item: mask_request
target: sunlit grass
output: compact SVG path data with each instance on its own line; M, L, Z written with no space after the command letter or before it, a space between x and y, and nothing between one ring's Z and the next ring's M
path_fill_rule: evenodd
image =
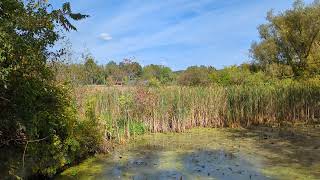
M319 120L320 114L320 87L316 85L306 84L293 84L289 85L232 86L228 87L212 86L214 87L180 87L176 86L155 88L143 88L139 87L131 88L104 88L96 90L90 90L86 93L86 96L78 101L80 112L86 112L82 104L89 100L94 103L97 116L105 122L109 132L115 137L121 134L126 135L141 134L148 130L151 132L165 132L169 131L182 132L193 127L247 127L253 125L267 125L278 126L299 123L311 123Z

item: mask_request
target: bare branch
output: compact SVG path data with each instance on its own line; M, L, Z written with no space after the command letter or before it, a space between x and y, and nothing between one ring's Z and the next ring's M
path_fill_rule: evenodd
M44 140L50 137L52 135L47 135L49 136L39 139L27 141L25 146L22 158L23 169L24 169L25 163L25 156L28 144L29 143L35 142L39 142Z

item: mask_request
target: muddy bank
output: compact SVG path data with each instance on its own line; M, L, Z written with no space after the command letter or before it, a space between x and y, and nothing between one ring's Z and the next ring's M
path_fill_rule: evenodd
M320 179L320 128L309 127L307 128L274 129L261 127L253 129L194 129L184 133L151 134L139 136L129 144L118 147L116 150L108 155L99 155L93 158L88 159L79 165L68 169L59 175L56 179L143 179L236 179Z

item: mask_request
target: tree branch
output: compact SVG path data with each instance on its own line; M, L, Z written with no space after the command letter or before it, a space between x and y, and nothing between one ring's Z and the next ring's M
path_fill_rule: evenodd
M0 96L0 99L4 100L8 102L12 102L8 99Z
M28 144L28 143L39 142L44 140L50 137L52 135L47 135L49 136L39 139L27 141L25 146L22 158L23 169L24 169L25 161L25 156Z

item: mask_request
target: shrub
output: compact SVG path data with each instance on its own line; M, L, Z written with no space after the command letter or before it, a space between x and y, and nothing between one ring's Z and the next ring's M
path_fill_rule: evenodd
M0 115L1 122L0 125L0 148L1 154L6 154L9 150L12 157L1 157L0 162L6 165L6 175L25 177L26 176L36 174L47 176L52 176L58 169L67 164L70 153L67 149L74 150L78 143L73 143L74 125L76 124L75 111L70 97L68 91L68 87L57 83L54 78L54 73L51 68L52 63L48 59L53 59L62 54L58 52L52 52L52 47L61 37L58 30L75 30L76 28L70 23L70 19L79 20L88 16L73 13L69 3L64 3L62 8L53 10L51 5L46 1L42 1L38 3L34 1L8 0L3 0L0 4L1 11L0 16Z

